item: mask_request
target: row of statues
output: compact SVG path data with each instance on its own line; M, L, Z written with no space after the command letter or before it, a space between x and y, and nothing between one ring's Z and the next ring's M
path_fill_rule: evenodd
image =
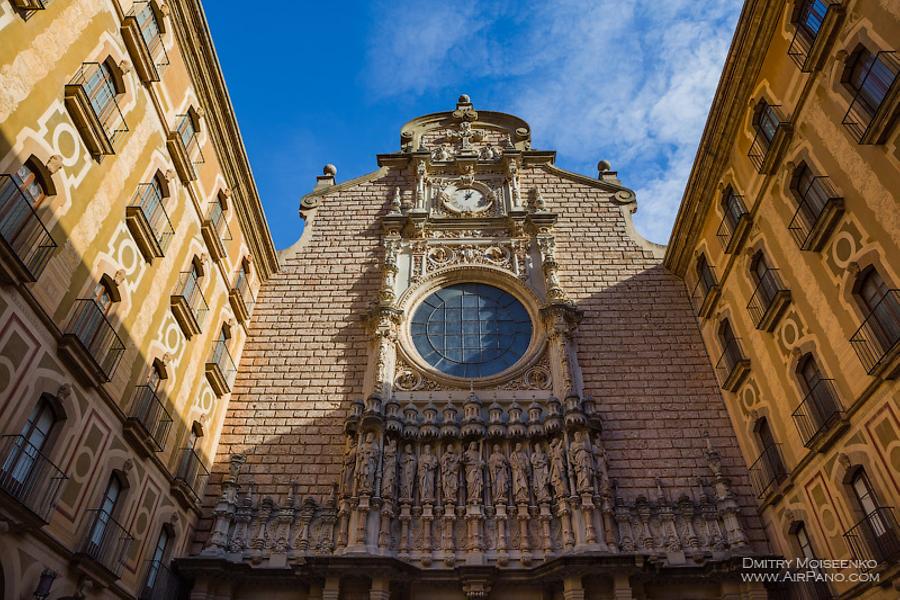
M375 432L366 432L361 442L351 438L345 455L341 491L345 497L362 495L375 496L411 503L417 490L419 504L436 504L439 490L441 504L507 504L511 500L516 504L544 503L578 494L609 494L609 481L606 454L598 438L592 443L586 431L575 431L568 442L560 435L550 440L545 451L543 442L535 442L529 446L518 440L507 456L501 443L470 441L463 452L454 441L446 443L441 453L429 443L423 443L418 453L409 441L398 451L398 439L385 439L382 455ZM489 498L484 498L486 480ZM486 459L484 445L489 445ZM461 491L461 479L466 485Z

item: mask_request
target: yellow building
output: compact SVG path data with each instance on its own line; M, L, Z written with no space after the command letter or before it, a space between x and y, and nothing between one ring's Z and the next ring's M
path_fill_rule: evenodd
M740 20L667 252L665 266L683 277L696 307L700 327L748 467L773 552L787 556L865 560L865 574L878 576L879 584L856 580L846 570L847 581L805 584L807 597L896 597L900 535L895 512L900 492L900 361L900 214L898 164L898 42L900 38L900 10L895 2L804 0L795 2L748 2Z
M198 2L17 0L0 3L0 320L0 545L0 598L27 598L52 582L52 596L137 597L146 588L168 598L169 558L185 553L199 514L199 501L216 446L257 290L276 268L275 255L238 130Z

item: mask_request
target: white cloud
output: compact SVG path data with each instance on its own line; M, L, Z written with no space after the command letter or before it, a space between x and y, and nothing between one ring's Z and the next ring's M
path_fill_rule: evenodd
M460 91L479 88L490 97L490 107L474 95L475 105L518 114L531 123L536 147L557 149L561 165L592 173L599 158L610 159L625 183L637 190L640 209L636 218L642 233L659 242L668 238L740 7L731 0L616 1L560 0L553 2L446 3L394 2L373 13L379 16L370 42L367 71L372 92L381 97Z

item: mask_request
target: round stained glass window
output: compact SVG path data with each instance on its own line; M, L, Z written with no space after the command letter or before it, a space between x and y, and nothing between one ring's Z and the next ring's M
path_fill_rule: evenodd
M424 360L434 368L449 375L464 378L487 377L501 372L516 363L526 353L532 334L531 320L525 307L512 295L496 287L478 283L466 283L448 286L433 292L414 309L411 324L411 335L414 346Z

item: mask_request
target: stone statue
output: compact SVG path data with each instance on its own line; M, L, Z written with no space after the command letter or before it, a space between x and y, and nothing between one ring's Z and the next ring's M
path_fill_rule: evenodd
M493 450L488 460L488 464L491 475L493 503L497 504L504 503L508 500L508 487L509 482L508 469L509 464L506 458L502 453L499 445L494 445Z
M538 502L545 503L550 501L550 497L548 488L549 480L548 459L547 455L543 452L539 444L535 444L531 456L531 463L533 476L535 495Z
M595 471L598 480L599 488L601 494L609 494L610 486L608 471L608 457L598 433L595 437L593 444Z
M571 442L570 449L571 458L576 478L576 488L579 493L592 492L593 488L592 480L593 476L593 467L594 457L587 443L586 437L583 432L575 432L573 441Z
M528 480L529 460L527 454L523 451L521 442L517 442L514 449L509 458L509 462L512 473L512 482L513 498L517 504L527 504L529 501L529 484Z
M368 432L359 453L359 469L357 475L357 490L358 494L372 494L374 489L374 483L378 465L379 455L379 451L375 441L373 432Z
M464 454L463 461L465 467L465 471L467 490L467 501L471 504L481 504L483 500L483 478L481 454L477 442L470 442L469 446Z
M423 454L419 457L418 474L420 501L423 503L434 503L435 473L438 463L437 457L431 453L431 446L427 443L423 448Z
M450 443L440 458L441 472L442 498L445 504L455 504L458 499L459 475L460 457L454 446Z
M349 497L353 492L353 484L357 458L357 449L352 439L351 439L344 456L343 462L342 483L342 494Z
M400 478L400 499L411 501L413 493L413 489L417 460L411 444L406 444L400 460L401 467Z
M391 439L385 444L384 451L384 457L382 471L381 494L383 498L393 498L396 483L397 461L397 445L396 440Z
M564 444L562 438L556 438L550 442L550 479L555 497L560 498L568 496L568 491Z

